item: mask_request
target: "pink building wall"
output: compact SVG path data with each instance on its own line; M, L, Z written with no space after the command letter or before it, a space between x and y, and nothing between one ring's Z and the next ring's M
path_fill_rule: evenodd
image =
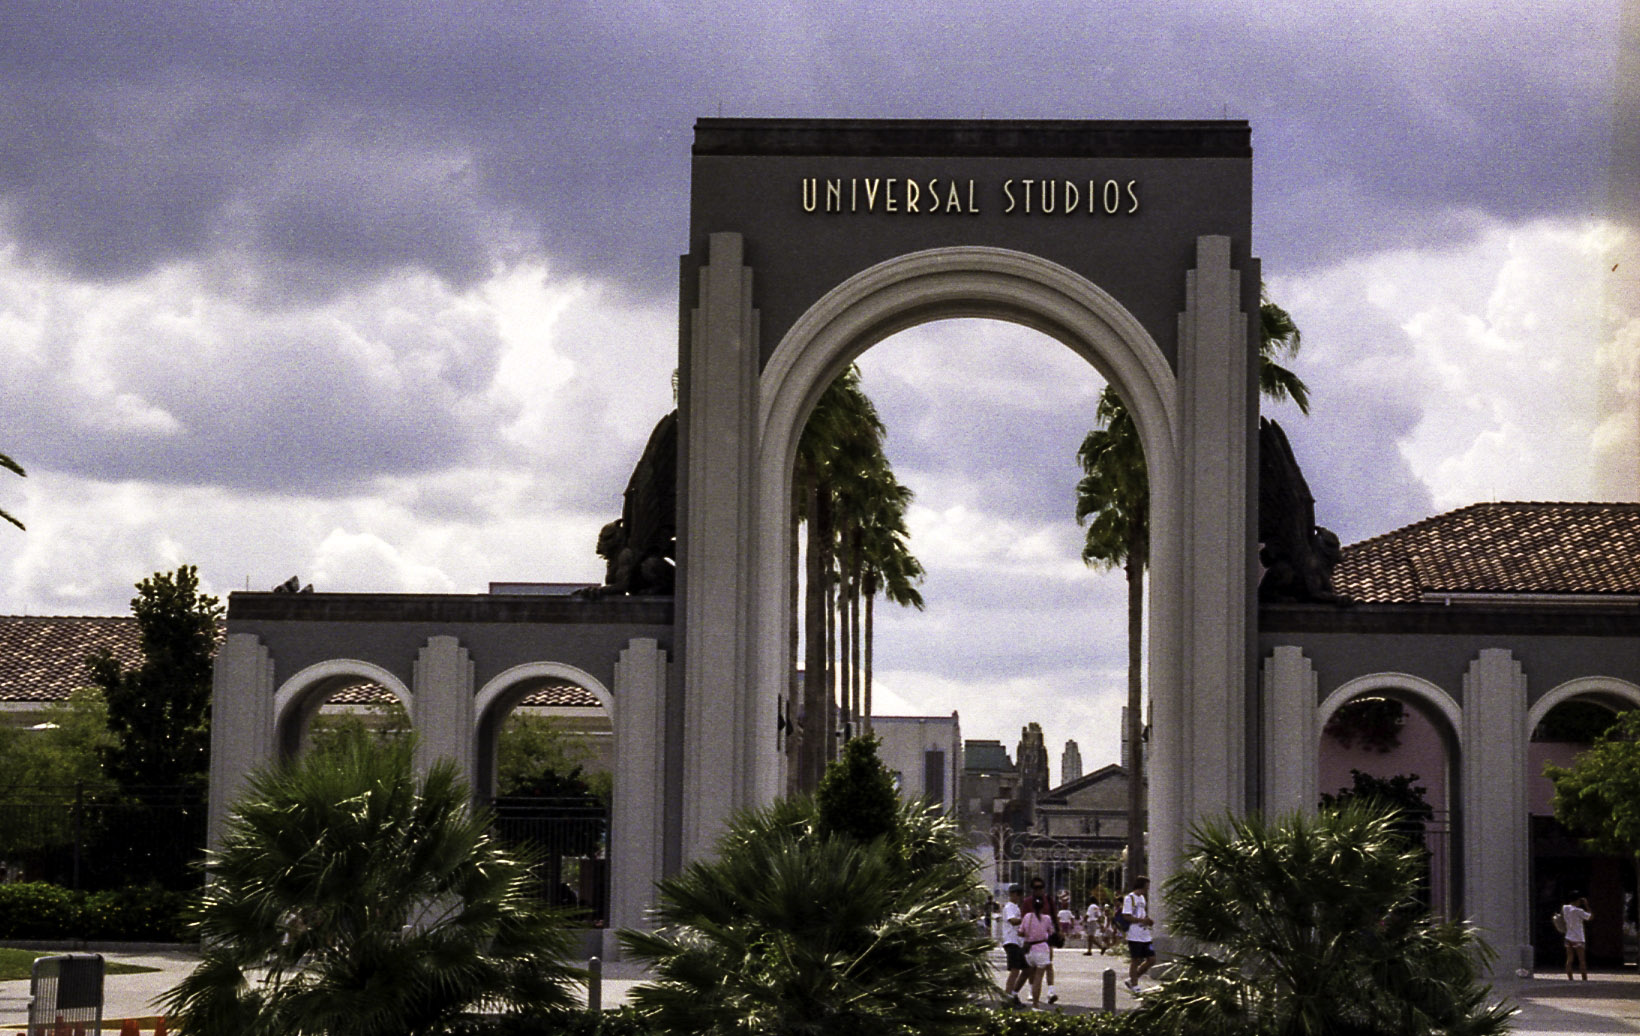
M1449 810L1447 753L1439 729L1418 707L1405 705L1405 722L1400 732L1400 745L1386 753L1356 745L1347 748L1325 733L1320 736L1318 768L1318 788L1321 793L1333 794L1352 785L1350 770L1356 769L1376 777L1390 777L1411 773L1419 775L1419 784L1427 789L1426 800L1437 812Z

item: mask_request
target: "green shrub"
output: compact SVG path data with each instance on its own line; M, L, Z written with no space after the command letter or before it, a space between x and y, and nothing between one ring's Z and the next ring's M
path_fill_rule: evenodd
M93 892L85 895L79 910L79 938L100 940L163 941L180 941L185 938L182 913L189 899L188 894L150 886Z
M1076 1015L1041 1012L1025 1012L1014 1010L986 1010L979 1012L978 1036L1147 1036L1151 1031L1141 1015L1133 1012L1081 1014Z
M442 1036L662 1036L661 1031L653 1027L629 1005L596 1013L585 1010L563 1011L532 1015L504 1015L462 1020L445 1029Z
M0 939L75 939L121 941L177 941L183 938L181 917L188 895L155 887L135 887L87 893L74 891L47 882L0 885Z
M0 938L74 938L78 920L74 893L68 889L45 882L26 882L0 886Z

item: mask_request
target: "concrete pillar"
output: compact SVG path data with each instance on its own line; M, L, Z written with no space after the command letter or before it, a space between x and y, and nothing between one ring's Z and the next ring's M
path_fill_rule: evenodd
M1264 813L1269 816L1314 809L1319 801L1318 786L1317 674L1300 647L1279 644L1261 666L1261 681L1264 739Z
M1250 321L1241 308L1242 274L1231 266L1231 241L1225 236L1198 237L1195 268L1186 274L1186 308L1179 318L1178 395L1180 472L1177 526L1151 552L1177 549L1177 563L1155 567L1152 612L1173 611L1153 626L1152 673L1152 737L1149 816L1151 876L1159 887L1179 861L1192 821L1242 812L1245 802L1247 657L1249 517L1249 448L1255 411L1250 370ZM1167 502L1152 501L1152 511L1167 510Z
M758 798L758 770L778 763L772 718L764 724L751 692L750 610L753 602L754 495L759 357L757 313L752 306L752 271L742 264L742 238L736 233L710 234L707 263L699 271L698 306L691 311L687 415L681 460L687 491L681 525L682 625L688 640L683 654L684 722L682 850L685 861L709 854L728 815Z
M242 792L249 774L274 763L274 664L269 651L257 635L241 633L229 633L216 657L213 670L211 745L207 845L214 849L220 845L229 809Z
M476 750L472 733L474 726L474 667L467 650L454 636L432 636L418 653L413 668L412 697L413 701L412 720L417 735L416 764L419 771L426 772L436 760L443 758L455 761L470 786L475 786Z
M1508 649L1482 649L1463 677L1461 797L1464 870L1463 908L1499 954L1498 967L1502 973L1534 965L1528 925L1530 840L1525 785L1527 682L1521 666Z
M610 858L613 862L610 928L647 928L646 912L653 904L653 886L663 873L664 825L664 774L661 762L665 736L665 701L669 666L668 657L652 638L637 638L620 653L614 668L615 765Z

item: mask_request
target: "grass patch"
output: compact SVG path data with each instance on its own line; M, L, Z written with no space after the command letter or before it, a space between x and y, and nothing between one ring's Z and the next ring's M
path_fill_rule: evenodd
M27 979L31 977L32 962L39 957L55 955L51 952L25 949L0 947L0 981ZM131 974L157 971L159 968L109 961L105 961L105 975Z

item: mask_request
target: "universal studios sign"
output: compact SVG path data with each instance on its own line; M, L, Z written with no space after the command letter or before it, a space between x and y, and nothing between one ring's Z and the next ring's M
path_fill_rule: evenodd
M975 179L890 177L803 177L801 189L802 212L819 214L978 215L991 210L1005 215L1132 216L1140 211L1140 185L1137 179L1010 178L990 184Z

